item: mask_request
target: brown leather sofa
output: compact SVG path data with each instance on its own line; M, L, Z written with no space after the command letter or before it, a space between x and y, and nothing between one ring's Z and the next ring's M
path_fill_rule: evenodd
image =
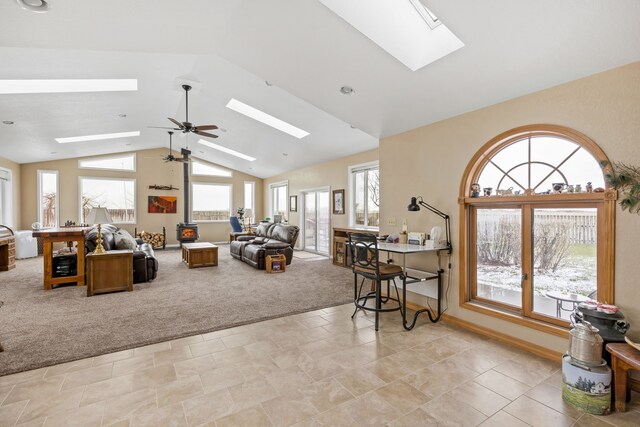
M266 256L280 254L285 256L287 265L291 264L293 256L293 248L297 240L299 232L299 227L294 225L286 225L279 223L266 223L258 225L254 236L239 236L237 240L230 243L230 253L232 257L241 260L257 269L265 269L266 265Z
M140 283L152 281L157 277L158 266L158 262L154 255L154 250L148 243L144 243L141 239L134 239L135 243L133 249L133 283ZM101 231L103 242L103 247L108 251L117 249L115 233L119 230L116 226L109 224L105 224L101 226ZM85 253L89 253L95 250L97 238L97 227L93 227L92 229L85 233Z

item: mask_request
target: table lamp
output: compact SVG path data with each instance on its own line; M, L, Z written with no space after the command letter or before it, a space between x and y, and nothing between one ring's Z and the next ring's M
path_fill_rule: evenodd
M445 224L446 244L449 253L451 253L452 247L450 239L450 217L446 214L434 207L424 202L422 196L416 197L411 197L410 203L407 207L408 211L419 211L421 206L425 208L439 216L445 220Z
M252 233L252 211L250 208L246 208L245 211L245 218L248 222L248 227L247 225L246 230L250 233Z
M106 208L98 206L99 207L93 207L88 216L87 222L90 224L98 224L96 247L93 253L96 254L101 254L106 252L103 246L101 231L101 223L111 223L112 219L109 213Z

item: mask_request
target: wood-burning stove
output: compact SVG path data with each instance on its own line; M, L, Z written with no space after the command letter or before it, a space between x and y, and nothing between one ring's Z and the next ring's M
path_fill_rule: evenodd
M181 242L181 243L192 242L196 241L199 237L198 232L198 225L196 224L183 223L179 223L176 228L177 232L177 240Z

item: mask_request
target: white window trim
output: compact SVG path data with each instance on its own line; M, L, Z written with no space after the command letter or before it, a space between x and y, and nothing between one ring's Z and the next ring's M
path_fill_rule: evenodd
M193 159L191 163L192 163L191 168L191 175L194 176L210 177L233 178L233 171L219 166L201 159ZM214 168L216 168L228 172L228 175L214 174L201 174L193 172L193 164L197 163Z
M85 179L102 180L125 181L132 181L134 184L134 191L133 202L134 216L133 221L125 222L113 222L113 224L137 224L137 210L138 212L137 203L138 192L137 189L137 181L135 178L113 177L80 176L78 178L78 214L79 222L82 222L82 180Z
M190 207L189 205L190 213L190 217L193 218L193 189L194 185L224 186L229 187L229 215L232 216L234 212L233 209L233 184L224 183L204 182L191 182L191 189ZM197 223L227 223L230 221L228 220L192 220L192 222Z
M54 174L56 175L56 189L55 212L55 226L59 227L60 223L59 218L60 187L59 176L59 170L37 170L37 190L38 204L37 202L38 210L38 217L37 221L43 225L42 212L42 190L41 186L42 176L43 173Z
M269 184L269 210L267 216L273 219L274 204L273 201L273 188L279 187L286 186L286 195L285 199L286 201L286 205L285 207L286 217L282 219L288 221L289 186L289 181L287 180L276 182Z
M349 227L355 227L374 230L379 230L379 227L369 226L355 225L355 211L354 207L355 203L355 192L354 177L353 173L361 170L365 170L370 169L374 167L379 167L379 161L374 161L348 166L348 187L349 193L347 206L346 204L345 208L349 210Z
M137 168L137 160L136 153L128 153L126 154L109 156L105 156L86 158L78 159L78 169L95 170L120 171L123 172L136 172ZM102 167L92 167L82 166L82 161L104 160L119 159L128 157L133 157L133 169L114 168Z
M3 190L1 194L3 196L3 200L0 200L0 204L2 204L2 217L0 217L0 223L1 223L10 227L14 227L13 218L13 197L12 170L4 168L0 168L0 172L1 170L7 174L7 180L1 179L0 182L0 186L2 186Z
M255 186L255 181L244 181L243 190L243 206L245 201L246 197L245 193L247 184L250 184L251 188L251 207L248 209L251 209L251 214L255 219L256 215L255 190L256 184ZM247 209L246 205L244 208Z

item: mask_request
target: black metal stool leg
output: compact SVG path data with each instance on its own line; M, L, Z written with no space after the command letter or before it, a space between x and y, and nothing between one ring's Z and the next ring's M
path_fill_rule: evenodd
M375 301L376 305L375 318L375 330L378 331L379 325L379 318L381 307L381 280L377 278L376 283L376 292Z

